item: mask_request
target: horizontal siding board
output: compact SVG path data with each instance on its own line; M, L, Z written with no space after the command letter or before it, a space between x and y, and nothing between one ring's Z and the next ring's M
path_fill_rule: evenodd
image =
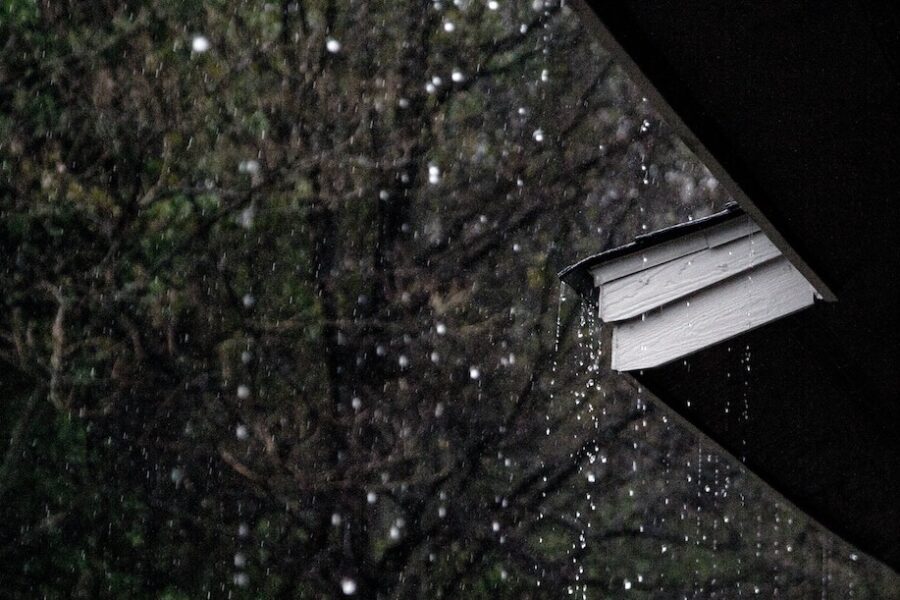
M745 237L760 231L760 227L747 216L744 216L729 222L708 229L705 233L710 248L712 248L732 241L741 237Z
M640 318L614 323L612 337L612 367L620 372L654 367L677 359L809 306L814 302L814 289L786 258L781 257L754 268L742 276L732 277L677 302L665 306Z
M681 257L615 280L601 286L601 303L600 316L603 321L610 322L629 319L673 301L780 256L780 251L761 232L743 237Z
M741 217L696 233L687 235L640 251L611 260L591 270L596 287L609 282L704 249L717 246L759 231L759 227L749 217Z
M626 255L599 266L592 271L594 278L595 285L601 286L609 282L657 265L704 249L708 247L705 236L701 233L674 240L658 246L654 246L634 254Z

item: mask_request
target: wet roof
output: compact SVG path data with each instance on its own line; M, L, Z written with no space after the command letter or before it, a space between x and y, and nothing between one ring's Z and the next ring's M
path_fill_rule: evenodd
M564 269L558 273L559 278L593 303L593 280L591 274L592 269L610 260L655 246L690 233L701 231L745 214L736 202L729 202L723 210L707 216L636 236L632 242L591 255Z
M647 370L635 376L666 404L733 455L746 455L746 464L777 491L828 528L895 569L900 570L900 383L897 366L900 362L900 252L896 251L900 197L900 4L835 0L826 11L814 0L773 3L682 1L666 2L575 0L574 4L668 122L768 236L827 300L811 309L696 354L688 361ZM588 266L710 223L700 221L635 239L634 244L590 257L561 273L565 280L584 294L591 290ZM752 416L746 424L721 410L722 403L742 401L746 392ZM752 355L753 371L736 378L739 360Z

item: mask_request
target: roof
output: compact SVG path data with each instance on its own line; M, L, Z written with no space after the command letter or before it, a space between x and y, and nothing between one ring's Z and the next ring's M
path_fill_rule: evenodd
M900 421L900 340L899 253L895 249L900 201L900 118L900 54L900 8L890 3L835 0L827 11L811 0L777 3L710 3L700 0L665 2L575 0L603 44L613 52L671 126L778 247L829 302L695 354L686 366L679 363L645 370L635 376L662 401L733 455L746 457L746 464L772 487L825 526L894 569L900 571L900 436L895 434ZM586 266L630 250L617 249L589 258L563 273L564 278L584 294ZM751 418L745 423L720 409L723 402L744 402L745 390ZM736 378L738 361L749 356L754 369ZM656 243L660 238L652 235L635 240L636 245ZM657 232L656 236L680 235L684 228Z
M636 236L632 242L621 246L605 250L587 257L563 269L557 275L566 283L592 304L596 303L592 293L594 286L590 271L594 267L616 258L642 250L681 236L700 231L741 216L745 214L736 202L729 202L722 211L697 219Z

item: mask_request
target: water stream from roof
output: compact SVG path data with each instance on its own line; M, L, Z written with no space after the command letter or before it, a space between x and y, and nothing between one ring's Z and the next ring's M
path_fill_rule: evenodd
M802 582L807 592L820 591L823 600L840 585L842 597L853 597L858 577L840 563L828 535L796 515L795 509L761 489L758 481L747 475L713 443L698 435L688 449L679 448L685 436L674 431L670 414L646 399L648 395L635 381L623 394L623 378L604 367L610 348L604 347L603 324L593 304L569 292L562 283L558 298L551 385L548 392L547 435L566 435L554 417L561 410L571 411L584 426L573 429L577 448L592 443L583 456L573 453L578 475L573 484L582 496L567 508L566 523L571 535L566 553L573 572L567 595L585 600L596 596L601 585L612 585L623 598L651 591L685 598L780 597ZM727 347L731 365L728 387L735 391L721 400L724 421L736 428L740 441L735 453L739 463L747 463L752 430L763 425L753 422L753 347L742 341ZM612 535L617 526L627 530L636 544L657 548L656 559L647 561L645 555L609 558L610 548L602 535ZM630 414L624 432L608 439L602 435L626 414ZM688 412L705 402L720 402L716 399L696 397L687 403ZM603 554L607 563L598 575L595 557ZM688 374L692 370L691 357L682 360ZM811 551L813 561L802 564ZM756 249L750 244L751 261ZM838 567L840 580L833 577Z

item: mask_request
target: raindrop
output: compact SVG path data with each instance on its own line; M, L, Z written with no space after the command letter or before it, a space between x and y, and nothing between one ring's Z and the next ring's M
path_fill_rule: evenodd
M180 467L176 467L171 470L170 477L174 484L179 485L184 478L184 471Z
M331 53L335 54L341 51L341 43L337 40L333 38L329 38L326 42L326 49Z
M469 370L469 375L472 380L476 380L480 378L481 373L479 368L475 366L471 366Z
M355 594L357 590L357 586L356 581L350 578L344 577L340 583L342 592L348 596Z
M542 130L543 129L538 129L533 132L533 137L535 141L539 142L543 142L544 138L544 134Z
M238 386L236 393L238 398L243 400L250 398L250 388L246 385L242 384Z
M240 212L238 219L238 224L243 228L248 230L252 228L254 224L255 216L255 209L253 206L249 206Z
M437 184L440 182L441 174L440 168L436 165L432 164L428 166L428 179L430 184Z
M443 28L445 32L453 32L455 29L455 25L452 21L448 21L444 23Z
M240 424L236 427L235 434L238 440L246 440L249 436L249 432L247 427L243 424Z
M260 168L260 164L258 160L252 159L244 160L239 163L238 169L239 173L248 174L255 174L259 172Z
M193 52L198 53L204 53L211 49L211 44L209 40L205 36L201 35L195 35L192 40L192 48Z

